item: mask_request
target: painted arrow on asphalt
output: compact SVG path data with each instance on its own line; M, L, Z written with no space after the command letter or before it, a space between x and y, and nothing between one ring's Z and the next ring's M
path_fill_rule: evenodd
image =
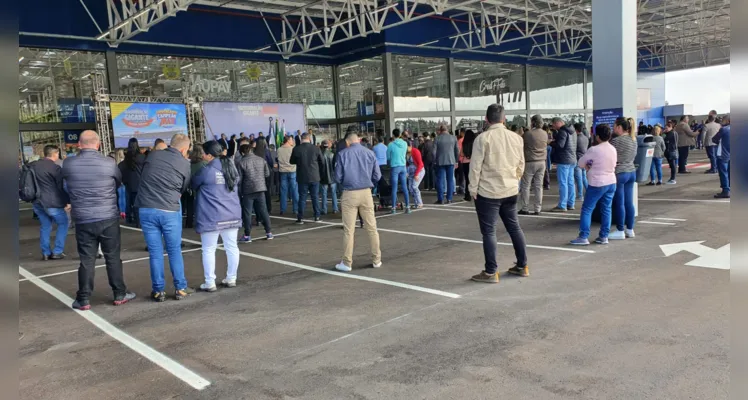
M694 242L688 242L660 245L661 249L666 256L670 256L677 253L684 251L700 256L684 265L709 268L722 269L730 269L730 244L725 245L717 249L714 249L702 244L704 241L696 241Z

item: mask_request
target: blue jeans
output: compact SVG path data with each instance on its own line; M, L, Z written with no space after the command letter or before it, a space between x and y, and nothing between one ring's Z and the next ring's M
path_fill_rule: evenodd
M599 238L607 238L609 234L611 223L611 206L616 190L616 183L602 187L588 186L581 210L579 237L587 239L590 233L591 220L592 214L598 203L600 204L601 224L599 234Z
M315 218L318 218L320 214L319 207L319 182L313 182L311 183L305 183L307 184L298 183L298 196L299 202L297 215L297 219L302 220L304 217L304 213L306 202L307 195L311 192L311 198L312 206Z
M613 206L616 212L616 228L620 231L624 231L624 221L626 229L634 229L635 215L635 209L633 201L633 188L636 181L636 171L632 172L617 173L617 184L616 191L613 202Z
M446 201L452 201L455 188L454 165L439 165L437 168L437 178L436 182L437 198L440 202L444 201L445 183L446 179Z
M662 182L662 158L653 158L650 170L650 180L651 182L655 182L655 177L657 178L656 182Z
M730 193L730 161L724 161L720 159L717 159L717 168L719 175L720 180L720 184L723 193Z
M328 188L331 188L331 194L333 206L333 212L336 213L339 211L338 205L337 192L337 183L334 182L329 184L320 184L321 200L321 214L327 214L327 210Z
M575 191L574 172L575 164L557 164L557 177L559 185L559 197L558 208L566 209L573 208L575 204Z
M588 185L586 170L575 165L574 174L574 178L577 192L576 197L579 198L583 198L587 189Z
M162 243L163 239L169 259L169 265L175 289L180 290L187 288L187 282L184 272L184 264L181 249L182 227L182 211L171 212L150 208L139 208L139 214L141 226L149 253L151 279L153 292L163 292L165 287L164 270L164 247Z
M40 243L42 254L48 256L54 254L60 254L64 252L65 243L69 225L67 214L63 208L50 208L44 209L39 203L33 203L33 209L41 223L40 234ZM54 250L50 250L50 237L53 223L57 225L57 229L55 237L55 245Z
M397 206L398 182L400 185L400 190L402 190L405 202L404 203L406 210L409 206L409 196L408 192L407 171L405 166L398 167L391 167L391 177L390 181L392 188L392 206L394 210Z
M287 206L288 193L290 192L292 200L292 210L295 215L298 211L298 204L299 200L296 179L296 172L280 172L280 212L281 214L285 213Z
M707 146L706 149L706 153L710 161L711 166L710 167L710 171L717 171L717 159L716 154L717 148L716 144L711 146Z
M547 152L546 167L546 171L550 172L551 170L551 164L552 166L551 160L552 148L551 146L547 146Z
M117 190L118 198L118 206L121 214L122 213L126 213L127 207L127 202L125 186L121 185Z

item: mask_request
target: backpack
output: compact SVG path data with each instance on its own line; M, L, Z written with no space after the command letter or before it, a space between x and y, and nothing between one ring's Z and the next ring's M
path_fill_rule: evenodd
M24 164L21 170L19 180L19 198L23 201L31 203L37 200L39 195L37 179L34 171L28 164Z

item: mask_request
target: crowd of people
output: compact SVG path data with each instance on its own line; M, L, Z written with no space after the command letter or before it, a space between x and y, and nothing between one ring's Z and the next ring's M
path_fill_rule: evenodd
M152 301L165 301L164 250L168 257L176 300L183 299L193 293L186 280L181 248L183 227L195 230L201 238L204 281L198 289L208 292L216 291L215 254L220 236L227 256L227 270L221 286L236 287L240 254L238 244L252 242L251 226L263 224L266 240L273 240L271 220L273 186L278 188L280 215L287 211L289 196L297 225L305 222L306 198L310 196L314 222L327 214L330 197L333 215L341 211L344 235L342 260L334 268L344 272L351 271L356 220L369 235L372 267L382 267L374 199L396 214L401 195L404 214L424 206L421 190L436 190L436 204L451 204L454 195L462 191L465 201L475 201L485 258L485 269L471 279L481 282L498 282L496 228L500 218L512 240L517 261L508 273L529 276L525 239L517 215L539 215L543 208L543 191L549 189L551 165L555 165L560 199L550 211L562 214L574 209L582 201L579 234L571 245L588 245L593 212L599 212L601 224L596 244L635 237L634 186L637 180L637 132L631 119L618 118L613 126L598 124L591 135L581 122L568 127L560 117L546 123L540 114L531 117L531 129L507 129L503 106L495 104L488 107L483 131L466 130L450 133L444 125L433 133L414 134L395 129L390 137L361 138L353 128L337 144L305 132L285 136L278 150L261 134L194 144L186 135L175 134L168 144L159 139L150 150L142 148L134 137L123 150L108 157L99 153L100 139L95 131L81 133L78 154L60 163L60 149L52 145L44 147L44 158L31 164L39 194L32 205L41 222L40 242L43 259L62 259L69 221L74 222L77 247L80 256L79 287L73 307L80 310L89 309L97 254L103 255L116 306L136 298L124 283L120 253L120 218L142 230L149 255ZM654 151L650 184L662 184L662 157L670 163L672 185L677 173L687 173L688 152L702 133L712 167L706 173L719 173L722 191L714 197L729 198L730 115L718 118L715 111L701 127L689 125L688 117L652 128ZM50 245L51 225L57 224L56 242Z

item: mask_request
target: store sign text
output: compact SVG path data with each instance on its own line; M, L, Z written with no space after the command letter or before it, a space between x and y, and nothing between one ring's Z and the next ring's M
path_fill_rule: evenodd
M191 89L193 93L197 92L208 93L224 93L229 94L231 90L231 82L229 81L214 80L204 79L197 77L193 76L190 77Z
M488 91L495 92L506 87L506 81L502 78L497 78L492 81L488 82L486 80L481 81L479 90L482 92Z

